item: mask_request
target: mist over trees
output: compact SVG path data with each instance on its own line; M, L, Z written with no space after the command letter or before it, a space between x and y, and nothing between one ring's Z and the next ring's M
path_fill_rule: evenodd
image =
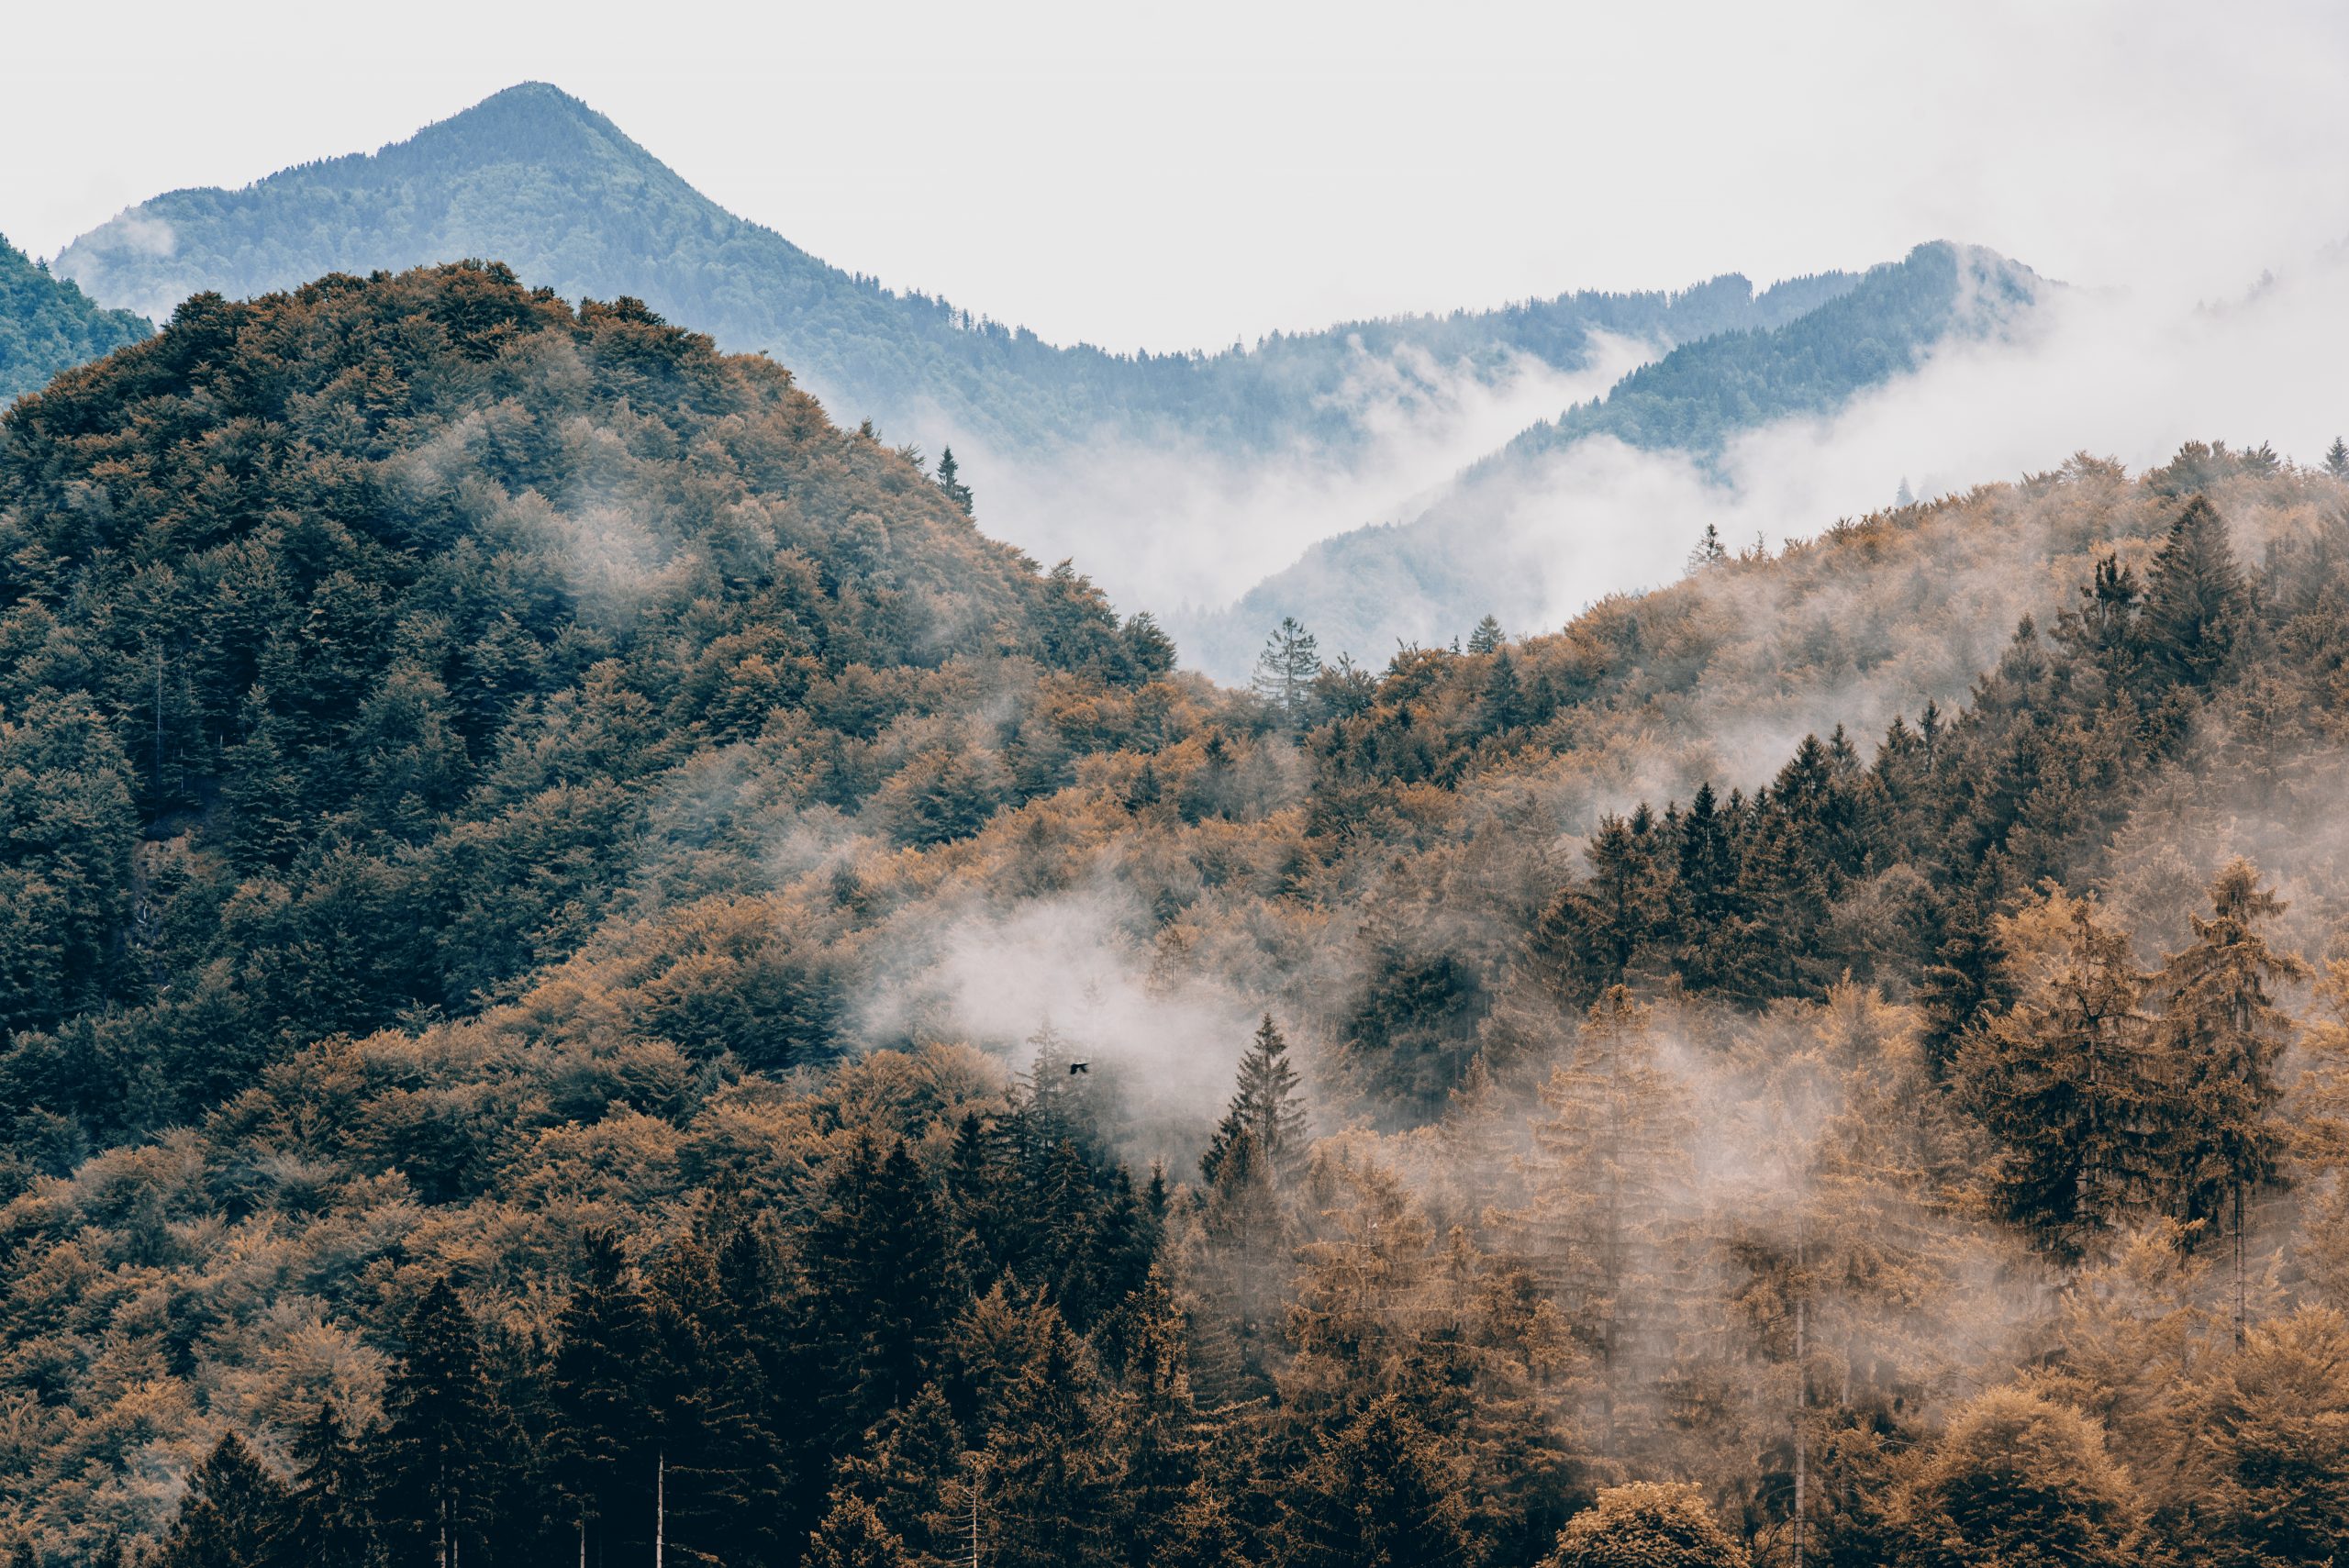
M101 309L69 281L60 279L0 238L0 406L25 394L37 391L61 372L149 336L153 329L146 320L128 311Z
M2323 1562L2349 1542L2349 1209L2342 1187L2349 1007L2337 795L2349 637L2349 490L2266 449L2197 443L2143 476L2084 454L2054 472L1840 525L1780 552L1710 550L1685 581L1519 639L1497 617L1368 670L1284 626L1255 690L1177 674L1164 633L975 532L952 473L832 420L774 362L726 356L634 300L573 305L468 264L185 305L161 334L53 384L0 423L0 1533L41 1564L616 1562L643 1553L750 1564L1147 1564Z

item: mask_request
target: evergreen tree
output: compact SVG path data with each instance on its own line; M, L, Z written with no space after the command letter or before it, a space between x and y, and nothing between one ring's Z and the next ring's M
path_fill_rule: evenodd
M1687 571L1694 574L1727 561L1730 555L1720 539L1716 526L1708 521L1698 540L1692 548L1687 560Z
M1554 1550L1542 1568L1745 1568L1749 1559L1743 1548L1724 1530L1694 1485L1639 1483L1601 1489L1593 1506L1575 1516L1561 1533Z
M407 1560L452 1568L488 1559L510 1439L482 1363L481 1347L473 1320L445 1277L433 1284L405 1322L405 1351L388 1382L385 1396L388 1420L381 1438L383 1479L378 1512L390 1547Z
M2150 666L2167 681L2199 686L2210 684L2229 662L2246 611L2246 588L2223 522L2206 497L2197 495L2187 503L2149 569L2137 629Z
M1309 717L1317 682L1322 669L1316 638L1293 617L1286 617L1270 636L1256 662L1251 684L1252 691L1272 707L1278 717L1292 728L1301 727Z
M292 1521L280 1550L284 1562L310 1568L369 1568L373 1562L376 1529L362 1449L344 1429L339 1412L331 1403L323 1403L294 1443L295 1469L292 1492Z
M1547 1115L1532 1126L1534 1153L1524 1162L1531 1200L1517 1220L1525 1252L1597 1364L1598 1422L1607 1451L1614 1452L1624 1417L1620 1396L1670 1347L1673 1297L1665 1277L1671 1199L1691 1169L1687 1142L1693 1128L1680 1086L1655 1061L1650 1013L1617 986L1595 1003L1580 1029L1569 1059L1554 1070L1540 1092Z
M1489 655L1501 650L1506 639L1497 617L1488 613L1482 617L1472 632L1467 644L1467 652L1475 655Z
M1400 1397L1387 1394L1324 1436L1319 1450L1286 1489L1278 1534L1279 1560L1286 1568L1356 1568L1375 1563L1438 1568L1477 1562L1478 1545L1468 1526L1465 1501L1431 1434L1412 1418Z
M652 1536L659 1446L659 1415L654 1403L655 1340L651 1312L611 1231L600 1229L586 1235L583 1278L557 1318L558 1345L550 1385L555 1418L555 1477L584 1558L608 1562Z
M1894 1561L1902 1568L1976 1568L1987 1563L2028 1568L2138 1568L2150 1548L2145 1507L2127 1473L2108 1453L2102 1429L2079 1412L2021 1388L2004 1388L1981 1396L1957 1411L1888 1503L1899 1545Z
M2349 1321L2331 1308L2305 1307L2292 1316L2253 1329L2240 1351L2216 1365L2195 1414L2214 1470L2210 1493L2197 1500L2206 1560L2243 1568L2349 1561Z
M2134 968L2128 936L2105 923L2092 900L2053 892L1996 924L2001 960L2015 1003L1976 1032L1960 1051L1959 1073L1986 1127L2006 1148L1992 1184L2005 1215L2061 1257L2076 1258L2095 1235L2158 1203L2165 1175L2160 1141L2167 1091L2155 1062L2143 1003L2150 978Z
M972 489L959 481L959 465L950 447L943 448L936 468L935 482L938 487L955 506L967 516L974 512L974 500Z
M188 1478L188 1492L151 1562L155 1568L267 1568L280 1561L275 1551L290 1522L292 1505L285 1486L234 1431L227 1433Z
M813 1533L801 1562L807 1568L920 1568L919 1562L886 1528L870 1504L850 1494L839 1497Z
M1515 663L1506 648L1496 651L1480 701L1477 722L1479 732L1488 735L1502 735L1520 727L1524 721L1525 710Z
M2349 480L2349 442L2345 442L2342 438L2337 437L2325 454L2324 464L2326 472L2336 479Z
M949 1326L953 1296L950 1248L932 1193L901 1139L883 1154L865 1132L839 1159L825 1186L823 1205L807 1231L809 1254L824 1262L808 1277L807 1328L821 1384L817 1392L837 1441L861 1432L919 1389L927 1378Z
M982 1509L985 1561L1008 1568L1097 1568L1118 1561L1118 1543L1127 1525L1119 1507L1119 1459L1087 1349L1049 1308L1038 1346L1005 1390L981 1467L987 1502Z
M1306 1113L1301 1102L1298 1075L1286 1058L1286 1041L1267 1011L1239 1064L1234 1095L1201 1162L1202 1173L1210 1184L1218 1180L1218 1168L1236 1134L1244 1128L1252 1137L1255 1151L1268 1177L1277 1185L1291 1182L1302 1167L1307 1154Z
M2194 943L2166 960L2154 984L2165 1004L2161 1028L2178 1100L2174 1161L2184 1218L2224 1223L2232 1243L2235 1288L2235 1336L2240 1343L2247 1328L2244 1250L2247 1203L2253 1192L2277 1180L2283 1140L2268 1118L2281 1093L2277 1071L2296 1028L2273 1001L2271 984L2304 979L2309 966L2297 955L2270 946L2263 928L2286 909L2248 861L2236 859L2210 885L2211 915L2193 917Z

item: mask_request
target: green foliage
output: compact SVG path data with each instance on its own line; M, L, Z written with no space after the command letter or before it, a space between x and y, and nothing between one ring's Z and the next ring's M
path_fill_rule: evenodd
M147 320L128 311L101 309L70 280L58 278L0 238L0 408L20 395L37 393L60 373L149 337L154 331Z

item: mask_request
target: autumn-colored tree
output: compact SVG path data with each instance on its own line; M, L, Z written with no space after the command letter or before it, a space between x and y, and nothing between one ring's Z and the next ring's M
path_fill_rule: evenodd
M1745 1549L1726 1531L1694 1486L1683 1485L1642 1483L1601 1489L1594 1505L1570 1520L1542 1568L1744 1568L1749 1560Z

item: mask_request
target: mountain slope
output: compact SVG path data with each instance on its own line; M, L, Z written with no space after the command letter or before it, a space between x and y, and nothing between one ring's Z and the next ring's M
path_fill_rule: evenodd
M1685 344L1628 375L1605 396L1536 425L1470 468L1407 522L1360 528L1317 543L1295 564L1255 586L1225 612L1176 623L1187 648L1202 667L1229 679L1243 674L1266 628L1293 616L1316 631L1325 651L1380 661L1398 644L1434 644L1463 634L1487 612L1518 628L1539 622L1579 569L1575 539L1544 538L1521 514L1542 510L1551 460L1580 442L1607 438L1634 450L1685 453L1708 473L1731 437L1778 420L1831 415L1867 390L1912 371L1937 342L2002 332L2036 295L2040 282L2028 269L1983 250L1945 243L1920 245L1901 261L1872 268L1854 287L1777 326L1728 331ZM1640 519L1623 518L1624 537L1637 538ZM1586 596L1631 583L1598 583ZM1674 540L1665 555L1675 556L1690 541Z
M1595 607L1559 634L1316 681L1290 713L1169 672L1164 639L987 539L912 463L829 420L783 373L619 305L572 307L493 267L453 266L185 308L160 336L56 381L0 428L0 1531L50 1562L117 1562L122 1541L248 1542L327 1565L452 1556L487 1567L670 1551L761 1568L952 1551L980 1484L992 1540L1058 1564L1073 1517L1095 1521L1083 1562L1218 1561L1247 1512L1328 1519L1408 1461L1464 1547L1407 1541L1395 1559L1535 1562L1611 1466L1685 1477L1754 1538L1784 1540L1783 1433L1798 1309L1881 1438L1855 1463L1823 1441L1817 1529L1856 1562L1921 1562L1870 1537L1966 1396L2016 1378L2117 1412L2110 1441L2200 1562L2266 1524L2170 1455L2182 1413L2140 1407L2142 1357L2099 1351L2078 1297L2032 1287L2089 1246L2130 1250L2125 1308L2178 1318L2178 1351L2239 1402L2299 1307L2338 1345L2338 1022L2262 1014L2261 1103L2210 1095L2206 1067L2250 940L2310 948L2349 906L2336 817L2349 680L2349 486L2270 454L2197 446L2138 480L2100 461L1875 517ZM2106 1207L2093 1183L2017 1181L2074 1127L2043 949L2087 935L2136 1002L2110 1019L2154 1061L2185 1173ZM2247 1130L2274 1148L2243 1248L2262 1318L2234 1348L2207 1151ZM2236 851L2274 853L2286 908L2260 903ZM1629 1234L1642 1257L1619 1290L1584 1262ZM1321 1540L1275 1531L1268 1568L1328 1563ZM2158 987L2126 962L2131 934L2176 959ZM1644 1374L1608 1386L1588 1373L1603 1342Z
M1583 363L1593 330L1668 343L1780 321L1851 285L1843 273L1802 280L1755 298L1739 279L1675 294L1572 295L1493 310L1354 324L1216 353L1120 356L1086 346L1061 348L919 295L899 295L827 265L770 230L727 214L586 106L544 83L523 83L381 151L299 165L239 191L184 189L139 205L68 247L57 265L97 297L162 315L199 289L244 297L338 271L355 273L473 257L501 261L567 297L629 295L709 332L728 350L771 351L846 419L873 416L895 435L974 439L1002 454L1043 450L1099 436L1190 437L1220 452L1357 440L1365 429L1350 391L1375 363L1408 404L1453 377L1502 378L1521 360L1567 369Z
M150 335L150 324L129 311L102 309L71 281L56 277L0 238L0 407L18 395L38 390L61 371Z

